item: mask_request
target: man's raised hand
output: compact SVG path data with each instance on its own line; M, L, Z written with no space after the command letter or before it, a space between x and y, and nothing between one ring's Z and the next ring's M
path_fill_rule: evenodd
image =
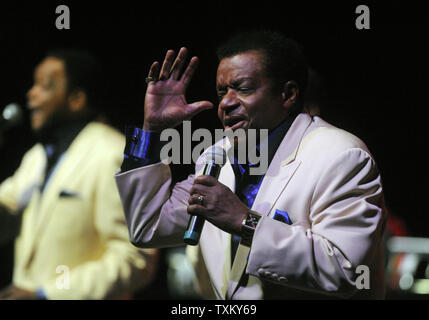
M198 57L193 57L188 64L183 72L186 62L187 48L181 48L176 58L173 50L168 50L161 68L159 62L154 62L150 68L148 76L151 81L148 82L148 86L145 98L145 109L143 129L149 131L160 131L167 128L172 128L178 125L184 120L188 120L200 112L213 107L212 103L208 101L200 101L189 104L186 102L185 93L198 64Z

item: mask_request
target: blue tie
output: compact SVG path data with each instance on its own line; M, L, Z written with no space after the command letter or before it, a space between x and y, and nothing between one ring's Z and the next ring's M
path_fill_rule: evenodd
M237 184L236 189L236 194L242 202L250 208L252 207L262 181L263 175L249 175L249 165L243 165L239 169L242 175ZM231 264L233 261L240 241L240 237L236 235L232 235L231 242Z

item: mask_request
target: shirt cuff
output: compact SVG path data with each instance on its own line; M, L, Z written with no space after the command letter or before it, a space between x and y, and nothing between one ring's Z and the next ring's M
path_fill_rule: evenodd
M120 170L123 172L160 162L160 150L164 144L160 140L160 132L146 131L136 127L127 126L125 131L126 143L124 153L124 159Z

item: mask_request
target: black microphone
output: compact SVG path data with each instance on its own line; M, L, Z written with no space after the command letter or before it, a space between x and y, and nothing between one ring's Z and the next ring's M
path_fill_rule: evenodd
M205 166L203 171L200 175L209 175L218 179L221 169L225 163L226 159L226 152L222 147L218 146L212 146L206 150L202 157L204 158L205 162ZM205 219L196 215L191 215L188 224L186 231L184 235L184 242L189 245L197 245L199 241L204 224Z
M9 129L21 123L23 119L23 113L22 108L19 104L15 103L9 103L3 110L0 115L0 133Z

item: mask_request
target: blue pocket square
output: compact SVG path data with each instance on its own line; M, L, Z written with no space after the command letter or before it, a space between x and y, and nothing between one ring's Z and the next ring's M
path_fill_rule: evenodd
M80 198L80 194L73 192L72 191L62 190L59 195L60 199L61 197L64 198Z
M292 222L287 212L276 209L275 213L273 217L276 220L287 224L290 225L292 224Z

